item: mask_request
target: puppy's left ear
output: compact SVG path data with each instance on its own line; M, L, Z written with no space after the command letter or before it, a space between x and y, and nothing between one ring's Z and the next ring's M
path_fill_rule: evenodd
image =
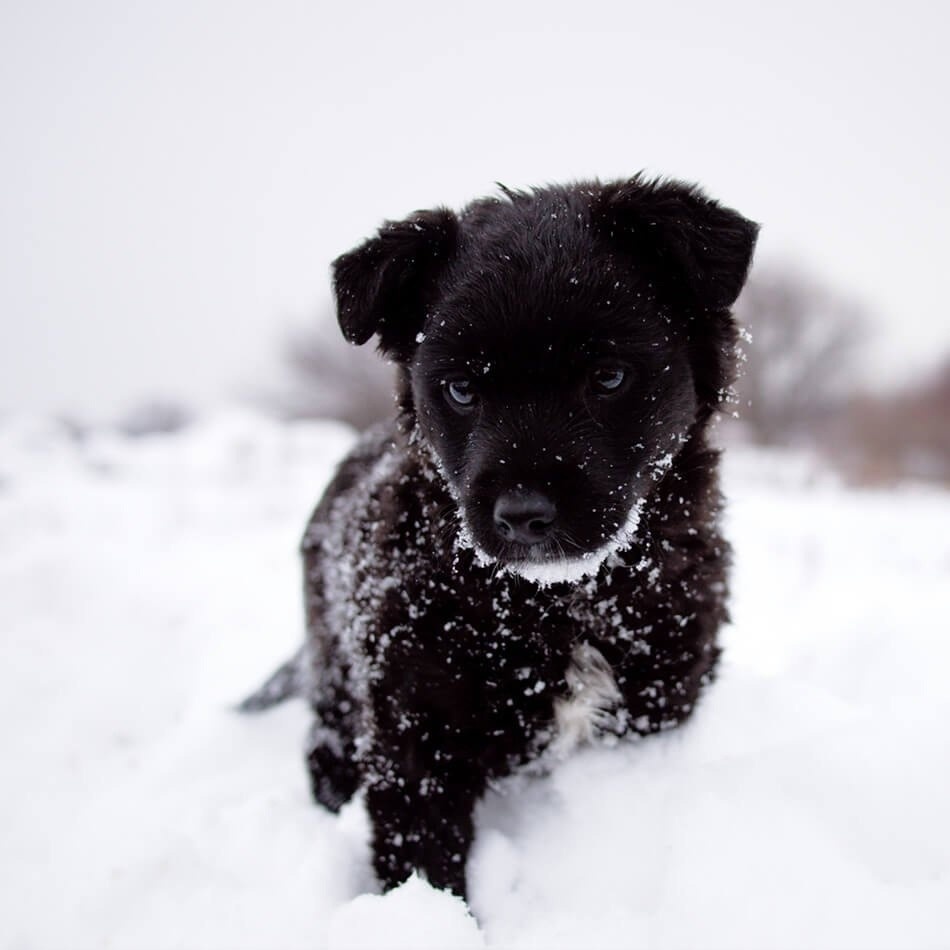
M651 263L668 289L707 310L726 310L732 306L745 282L759 229L758 225L707 197L696 187L679 182L648 181L638 178L606 185L596 200L595 215L612 240L634 252L637 256Z
M336 259L332 266L339 324L346 340L361 345L377 333L380 350L398 360L408 360L424 321L426 306L433 299L438 276L455 252L458 230L457 217L450 211L442 208L430 211L419 211L404 220L386 222L374 237Z

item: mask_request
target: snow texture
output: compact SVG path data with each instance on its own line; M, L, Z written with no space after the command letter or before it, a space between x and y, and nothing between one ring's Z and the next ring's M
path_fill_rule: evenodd
M344 905L334 913L329 926L328 950L372 950L381 946L395 950L484 950L484 938L464 901L448 892L435 890L416 875L385 896L363 895Z
M846 491L800 456L727 452L728 535L736 546L733 610L720 677L687 727L611 748L580 748L544 777L519 776L502 784L482 803L470 866L471 910L417 878L379 897L369 869L366 816L359 798L334 817L312 804L301 756L309 716L302 703L289 703L261 716L238 716L232 706L301 644L302 626L297 545L307 514L353 435L331 424L282 424L230 410L177 434L128 440L101 432L79 441L53 420L0 419L0 624L3 782L0 786L0 948L61 948L475 948L947 948L950 898L950 758L947 615L950 610L950 500L944 492L908 487L892 493ZM578 657L577 700L593 682L588 715L608 714L610 683L597 682L597 657Z

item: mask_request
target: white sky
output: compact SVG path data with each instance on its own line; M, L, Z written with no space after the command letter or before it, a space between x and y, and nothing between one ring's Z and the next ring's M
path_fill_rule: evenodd
M457 205L492 190L495 180L518 186L587 176L624 177L642 168L700 181L713 195L763 223L761 258L787 256L872 309L879 328L872 375L889 381L925 365L950 346L940 276L950 244L950 137L948 127L947 3L749 3L650 4L617 3L473 4L265 2L4 2L0 15L0 409L62 409L108 416L144 396L171 396L201 403L272 384L284 331L329 309L328 262L387 218L439 203Z

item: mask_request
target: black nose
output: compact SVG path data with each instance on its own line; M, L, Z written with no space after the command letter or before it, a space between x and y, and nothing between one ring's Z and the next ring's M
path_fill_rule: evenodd
M545 540L551 534L556 515L556 507L549 498L537 491L503 492L496 501L493 512L495 529L498 534L506 540L526 544L534 544Z

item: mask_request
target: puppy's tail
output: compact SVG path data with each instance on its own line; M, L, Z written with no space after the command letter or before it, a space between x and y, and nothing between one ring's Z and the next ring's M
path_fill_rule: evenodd
M304 694L302 673L305 660L305 648L301 647L293 657L284 663L253 693L238 704L236 710L242 713L255 713L265 711L291 698Z

